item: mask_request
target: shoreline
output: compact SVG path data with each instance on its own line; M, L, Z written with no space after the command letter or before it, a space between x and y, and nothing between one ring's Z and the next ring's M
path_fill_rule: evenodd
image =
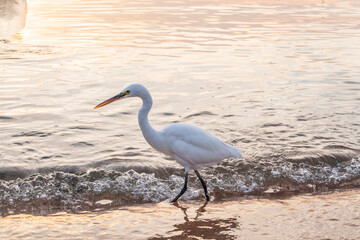
M269 239L356 239L360 234L360 189L352 189L352 190L338 191L330 193L295 195L289 197L268 199L264 198L248 198L234 199L227 201L203 203L202 201L180 201L174 205L165 201L155 204L146 204L119 208L111 210L73 213L60 212L44 216L37 216L26 214L11 215L0 218L1 229L0 234L0 239L34 239L43 238L74 239L127 239L130 235L132 239Z

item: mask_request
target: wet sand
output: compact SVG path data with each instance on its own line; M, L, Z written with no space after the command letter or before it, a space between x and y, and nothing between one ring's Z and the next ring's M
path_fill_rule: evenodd
M11 215L0 219L0 239L359 239L360 233L360 189L316 195L301 195L283 199L240 199L221 202L211 202L204 205L199 201L181 201L175 205L165 202L154 204L142 205L97 212L84 212L73 214L62 212L45 216L24 215Z

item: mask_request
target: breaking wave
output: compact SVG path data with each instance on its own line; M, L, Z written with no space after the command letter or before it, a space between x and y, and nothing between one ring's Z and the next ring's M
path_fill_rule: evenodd
M79 173L68 173L58 171L46 174L33 174L23 179L20 178L8 181L0 181L0 207L2 214L25 212L30 211L58 209L67 209L80 210L93 209L103 205L118 206L142 203L153 203L172 199L181 189L184 181L182 174L174 174L164 177L157 176L153 173L141 173L131 170L125 172L90 169L85 172ZM307 162L297 163L290 162L286 165L259 167L243 166L242 170L236 172L222 171L214 167L203 171L212 200L219 200L229 197L248 195L262 195L285 192L308 192L325 191L338 188L359 186L360 172L360 157L332 165L323 163L314 165ZM191 173L187 192L183 195L183 199L203 200L203 190L195 175ZM218 168L224 167L220 165Z

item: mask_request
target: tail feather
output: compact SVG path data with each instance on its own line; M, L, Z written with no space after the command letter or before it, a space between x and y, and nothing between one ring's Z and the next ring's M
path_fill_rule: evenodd
M231 151L230 149L231 157L240 158L242 157L242 153L241 150L236 147L232 146L231 147Z

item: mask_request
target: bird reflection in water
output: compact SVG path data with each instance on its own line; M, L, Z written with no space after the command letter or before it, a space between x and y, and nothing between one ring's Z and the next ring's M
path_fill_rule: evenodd
M178 208L183 212L184 216L184 221L185 222L173 225L174 229L167 232L167 235L163 236L157 235L148 239L148 240L179 239L235 239L239 236L236 236L233 230L235 229L239 229L240 225L237 218L232 217L224 219L211 217L206 218L207 213L206 208L208 201L198 209L196 211L196 216L192 219L187 213L190 208L182 205L182 204L177 202L172 205Z

